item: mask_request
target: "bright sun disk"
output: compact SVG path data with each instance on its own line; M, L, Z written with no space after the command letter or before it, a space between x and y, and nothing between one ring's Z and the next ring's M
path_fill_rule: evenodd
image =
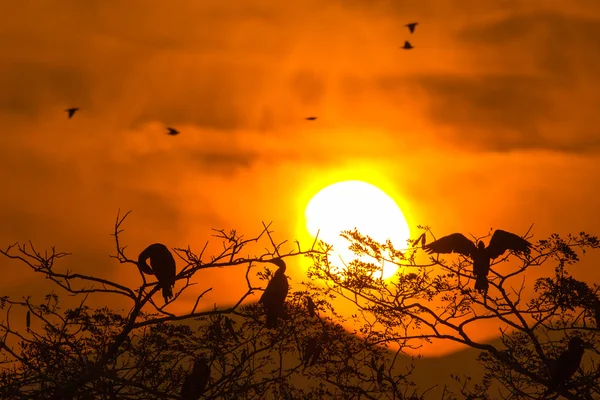
M319 231L319 238L334 247L330 260L335 267L342 268L341 258L346 264L357 257L348 248L350 242L339 236L342 231L357 228L360 233L368 236L380 243L385 243L387 239L391 240L395 247L401 249L406 245L406 241L410 236L409 227L402 212L394 200L379 188L363 181L344 181L327 186L316 194L309 202L305 211L306 227L314 238ZM383 278L387 279L396 273L398 267L394 264L385 261L383 268ZM374 262L373 258L359 257L363 261Z

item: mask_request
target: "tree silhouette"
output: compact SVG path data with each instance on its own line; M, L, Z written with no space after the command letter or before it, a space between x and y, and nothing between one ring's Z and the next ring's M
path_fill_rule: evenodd
M476 398L547 399L548 389L556 389L555 398L559 395L569 399L600 398L600 370L589 356L598 354L599 334L597 325L598 293L600 289L575 280L568 273L580 261L578 252L600 248L599 239L584 232L564 238L555 233L546 240L539 240L533 247L533 255L508 254L492 263L489 279L491 288L487 294L478 293L470 288L469 282L475 279L469 258L458 256L450 263L437 257L429 257L429 263L417 263L419 256L424 255L419 245L425 241L421 235L406 252L397 250L390 241L379 243L355 230L341 233L349 242L349 248L358 256L369 256L371 261L352 260L341 273L329 261L327 254L313 254L314 265L309 272L310 277L327 284L327 295L343 298L356 307L364 322L361 332L367 340L378 338L380 343L393 343L399 346L418 346L422 341L447 340L460 343L482 351L478 359L484 371L483 381L475 385L457 372L454 376L460 385L461 398ZM577 373L562 386L556 387L551 378L552 368L573 337L580 337L586 344L584 360ZM494 321L501 332L502 347L475 340L469 332L477 323ZM540 278L527 284L524 275L527 270L549 264L555 267L553 276ZM392 262L400 267L399 275L388 281L383 281L377 273L383 261ZM526 298L526 284L534 293L531 299ZM433 235L429 227L420 227L427 235ZM444 394L448 398L456 398L448 389Z
M32 244L10 246L1 253L10 258L19 260L79 301L76 306L62 310L60 296L52 291L38 304L29 297L17 300L2 296L0 306L6 313L0 324L1 352L0 399L181 399L184 385L191 375L209 372L200 398L214 399L311 398L371 398L419 399L423 396L409 379L412 370L410 366L400 375L394 368L394 360L385 348L347 332L343 329L344 318L335 311L322 289L309 283L296 290L292 281L279 325L270 329L266 327L264 305L250 301L254 292L260 293L274 274L269 267L255 273L262 282L260 286L252 283L251 269L260 262L303 255L314 257L326 255L329 249L313 247L303 252L297 243L297 250L281 255L283 243L275 244L268 226L264 225L261 234L248 240L234 232L215 231L215 236L223 242L223 251L204 262L204 249L198 256L189 249L175 249L175 253L186 265L177 272L173 296L164 305L161 295L156 303L153 296L162 289L158 282L148 282L140 270L141 285L136 289L104 278L59 270L58 263L68 254L55 251L44 253L37 251ZM199 301L213 288L201 289L193 306L185 312L175 313L168 310L169 305L194 288L193 275L203 268L246 268L247 291L231 306L200 310ZM128 300L133 306L122 311L93 307L89 298L91 294L103 296L115 295ZM117 216L114 233L117 254L113 258L123 264L137 265L137 259L129 259L120 241L124 217ZM267 240L271 249L258 256L241 256L249 244ZM10 322L24 317L26 312L28 316L28 333L17 331ZM306 345L314 342L312 350Z

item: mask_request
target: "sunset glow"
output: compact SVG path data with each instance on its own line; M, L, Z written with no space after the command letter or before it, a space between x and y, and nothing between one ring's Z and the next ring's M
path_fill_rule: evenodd
M383 244L388 238L399 248L403 247L410 234L408 225L402 212L394 200L379 188L370 184L360 181L345 181L333 184L321 190L311 199L306 208L305 215L307 229L314 238L319 231L319 238L334 247L330 261L337 267L343 267L342 261L348 263L357 257L348 249L349 242L340 236L341 231L357 228L362 234L368 235L375 240ZM383 278L387 279L395 274L398 266L385 261L383 268ZM367 257L362 257L366 261L374 261Z

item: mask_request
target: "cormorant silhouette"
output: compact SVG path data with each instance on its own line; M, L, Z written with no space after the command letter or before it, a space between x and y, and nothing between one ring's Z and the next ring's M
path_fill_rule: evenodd
M230 318L226 317L225 318L225 326L229 333L234 339L237 342L239 342L239 339L237 334L233 325L233 321Z
M383 382L383 378L384 378L383 374L385 366L385 363L382 363L382 364L378 366L376 361L374 357L372 357L371 360L371 367L376 373L377 384L381 384Z
M168 134L173 136L178 134L181 133L177 130L173 128L169 127L167 128L168 130Z
M315 316L316 307L311 297L307 297L307 308L309 315L311 318Z
M310 364L313 365L312 359L318 347L318 341L316 337L311 337L306 340L304 348L304 355L303 359L304 363L304 367L306 367Z
M463 235L459 233L455 233L441 238L422 247L428 254L437 253L451 253L455 252L471 258L473 263L473 272L476 278L475 287L476 290L486 292L489 286L487 278L489 271L491 260L500 256L508 250L519 252L529 253L531 244L526 240L512 233L501 230L496 230L492 236L487 249L482 241L478 242L477 246Z
M555 360L550 360L549 365L550 383L544 397L555 391L558 387L562 385L572 377L579 367L583 355L585 350L585 343L580 337L574 337L569 340L568 348Z
M407 24L404 26L408 27L411 34L414 33L415 28L418 24L418 22L414 22L412 23Z
M377 380L378 384L382 384L383 380L383 374L385 366L385 365L386 364L382 363L377 370Z
M596 323L596 327L600 330L600 299L596 296L594 296L594 300L592 302L591 308L594 312L594 315Z
M313 116L309 117L307 117L306 120L313 121L317 119L317 117Z
M406 40L402 48L402 49L409 50L415 48L407 41Z
M137 266L141 271L149 275L155 275L157 279L166 303L169 299L173 297L172 289L175 283L176 269L176 263L174 257L166 246L160 243L156 243L149 246L139 254ZM146 263L147 259L150 259L151 267Z
M286 268L285 262L281 258L277 258L268 261L279 267L269 282L258 303L262 303L266 314L266 326L270 329L276 328L278 323L278 319L283 316L285 299L289 289L289 285L285 274Z
M69 119L72 118L75 113L75 112L79 110L79 108L68 108L70 109L66 109L65 112L68 112L68 117Z
M198 400L204 392L210 377L210 368L208 361L205 357L198 357L194 363L191 373L185 378L182 386L180 395L185 400Z

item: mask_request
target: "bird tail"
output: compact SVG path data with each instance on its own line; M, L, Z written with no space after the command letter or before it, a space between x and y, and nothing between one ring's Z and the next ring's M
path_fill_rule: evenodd
M475 289L481 292L487 292L489 287L489 283L486 276L481 275L477 275L476 278L475 285Z
M164 285L162 289L162 293L166 303L173 297L172 288L170 285Z

